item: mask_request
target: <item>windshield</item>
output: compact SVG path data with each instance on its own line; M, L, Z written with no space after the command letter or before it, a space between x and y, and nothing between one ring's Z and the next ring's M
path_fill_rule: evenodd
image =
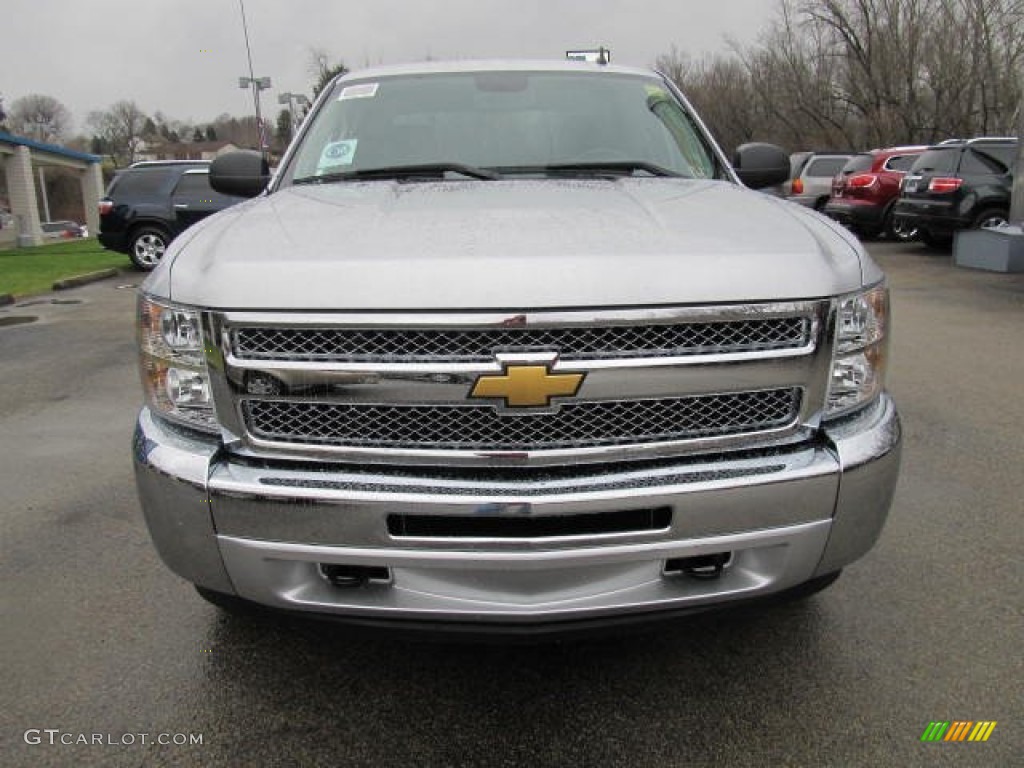
M504 175L601 172L710 178L724 175L712 150L687 112L656 77L609 73L569 72L497 71L464 73L435 73L338 82L315 116L284 176L284 184L350 178L379 178L411 167L446 178L492 178Z

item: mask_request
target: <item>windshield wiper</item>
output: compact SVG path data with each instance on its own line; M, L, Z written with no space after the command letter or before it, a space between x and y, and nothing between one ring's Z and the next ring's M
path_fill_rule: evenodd
M591 161L584 163L553 163L549 165L527 166L518 166L514 168L501 168L504 173L538 173L561 174L575 176L609 174L609 173L631 175L639 170L652 176L668 176L676 178L689 178L682 174L654 163L649 163L644 160L609 160L607 161Z
M400 179L419 176L442 177L446 172L456 173L470 178L482 180L495 180L501 178L500 174L490 170L459 163L435 163L431 164L406 165L371 168L302 177L294 180L292 184L315 184L349 180Z

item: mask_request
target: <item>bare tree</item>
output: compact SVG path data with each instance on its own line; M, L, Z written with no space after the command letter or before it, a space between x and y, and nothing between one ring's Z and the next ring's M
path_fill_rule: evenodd
M753 138L765 138L758 132L761 122L753 97L750 78L741 60L735 55L710 56L695 60L673 46L671 52L656 59L655 68L674 82L693 104L723 147L728 151Z
M943 138L1012 131L1014 110L1021 96L1020 68L1024 54L1024 4L1019 0L818 0L800 5L805 24L823 31L835 55L845 62L838 91L863 118L864 140L878 144L899 141L935 141Z
M775 18L753 46L733 45L733 56L695 62L675 50L658 58L657 65L689 94L725 145L752 137L749 132L792 148L845 147L860 149L907 143L929 143L951 137L1015 133L1024 94L1024 0L778 0Z
M132 164L141 144L147 118L134 101L123 100L115 103L108 110L91 112L87 122L116 166L120 167Z
M276 140L276 149L281 152L287 147L292 138L294 129L291 113L289 109L285 108L279 111L276 121L276 126L274 136Z
M67 136L71 127L71 113L62 103L53 97L42 94L29 94L13 101L8 109L7 124L12 133L25 136L46 142L58 142Z
M672 45L670 53L658 55L654 64L655 69L665 75L681 89L685 90L685 86L689 84L692 65L690 57L676 46Z
M259 133L256 118L251 115L244 116L240 118L232 116L226 113L222 113L212 123L213 134L220 140L229 142L237 146L255 148L259 146ZM264 135L269 138L274 134L269 119L263 118Z

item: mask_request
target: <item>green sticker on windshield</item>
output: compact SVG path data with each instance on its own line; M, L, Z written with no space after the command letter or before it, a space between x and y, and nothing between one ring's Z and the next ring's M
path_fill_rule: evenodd
M331 167L352 165L358 142L357 138L328 143L324 148L317 163L317 173L321 173Z

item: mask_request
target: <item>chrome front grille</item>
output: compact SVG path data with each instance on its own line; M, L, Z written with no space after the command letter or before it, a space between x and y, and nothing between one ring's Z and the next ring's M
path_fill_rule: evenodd
M794 424L801 406L801 390L795 387L768 390L668 398L603 401L576 401L563 404L555 413L503 414L490 405L423 405L340 403L270 399L245 399L241 404L247 430L257 438L271 442L392 449L478 451L482 452L546 450L660 443L778 429Z
M557 351L563 361L647 357L681 357L805 348L810 341L811 321L806 315L735 320L543 328L418 329L241 327L231 333L231 351L240 360L304 361L332 363L355 362L480 362L492 360L496 352Z
M213 394L228 449L253 457L299 457L310 460L395 465L556 467L661 458L800 442L813 436L824 403L832 354L833 301L814 300L736 305L529 311L519 314L498 311L420 312L210 312L206 316L205 338L216 340L223 366L211 365ZM582 374L582 383L574 396L558 396L548 408L514 407L509 399L473 397L481 377L506 378L511 389L513 367L545 367L549 375Z

